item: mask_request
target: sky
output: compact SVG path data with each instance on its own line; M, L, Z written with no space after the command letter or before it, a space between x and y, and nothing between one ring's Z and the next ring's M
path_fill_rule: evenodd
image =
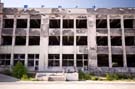
M27 6L31 8L35 7L40 8L43 4L45 8L57 8L58 6L62 6L64 8L75 8L77 6L79 8L93 8L91 7L95 5L98 8L105 8L120 7L135 7L135 0L2 0L0 1L4 3L4 7L24 7L24 5L29 5Z

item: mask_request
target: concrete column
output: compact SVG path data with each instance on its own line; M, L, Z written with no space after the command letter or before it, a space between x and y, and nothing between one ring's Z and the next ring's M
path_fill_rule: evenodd
M124 20L122 14L121 17L121 25L122 37L122 42L123 54L123 61L124 65L123 63L124 67L128 67L127 66L126 53L125 41L125 37L124 26Z
M39 65L39 71L43 71L48 68L48 38L49 24L49 16L45 15L47 16L43 16L42 14L41 19L41 27L40 40L40 52Z
M92 15L88 16L88 22L87 20L88 24L87 22L88 32L88 67L91 68L96 68L97 66L97 53L96 40L96 23L95 25L96 21L96 16L95 15Z
M2 43L1 44L2 37L1 39L2 34L3 22L3 15L0 15L0 46Z
M14 18L13 31L12 42L12 46L11 57L11 61L10 65L13 66L14 62L13 64L14 58L14 52L15 40L15 33L17 22L17 18L15 14Z
M77 62L76 53L76 45L77 47L76 42L76 18L74 18L74 67L77 67L76 60Z
M108 36L108 48L109 56L108 54L109 58L109 67L112 68L112 57L111 46L111 42L110 29L110 17L111 16L107 15L107 24Z
M28 64L28 47L29 39L29 35L30 23L30 15L29 15L27 20L27 24L26 37L26 47L27 49L25 55L25 65L27 68Z
M60 61L59 59L60 63L60 68L62 68L62 50L63 52L62 48L63 44L62 46L62 41L63 37L62 39L63 35L63 18L61 14L60 21Z

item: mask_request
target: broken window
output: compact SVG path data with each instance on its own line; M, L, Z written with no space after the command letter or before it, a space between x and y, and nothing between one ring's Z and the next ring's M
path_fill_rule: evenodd
M87 36L77 36L76 40L76 44L79 45L87 45Z
M135 36L129 36L125 37L125 45L128 46L135 46Z
M14 19L4 19L4 20L3 24L4 22L3 27L6 28L13 28L14 23Z
M133 19L125 19L124 22L124 28L133 28Z
M62 66L74 66L74 54L63 54L62 57Z
M130 67L135 67L135 54L128 54L127 57L127 66Z
M38 60L35 59L39 59L39 54L28 54L28 66L30 67L34 67L34 62Z
M11 54L0 54L0 65L10 65Z
M121 28L121 25L120 22L121 24L120 19L110 19L110 28Z
M49 45L60 45L60 36L49 36Z
M122 41L121 36L114 36L116 37L112 36L111 39L111 45L114 46L121 46L122 45Z
M22 63L24 66L25 54L14 54L14 64L15 66L18 61Z
M80 19L76 20L76 28L87 28L87 20L85 19Z
M63 45L74 45L74 37L72 36L63 36L63 41L62 39Z
M108 55L106 54L98 54L97 57L97 61L98 67L108 67L109 65Z
M17 19L17 28L27 28L27 19Z
M52 28L60 28L60 19L52 19L51 21L50 19L49 27Z
M97 19L96 22L96 28L107 28L107 20L105 19Z
M64 19L63 22L63 28L74 28L74 21L70 19Z
M31 19L30 22L30 28L40 28L41 20L42 19Z
M59 54L48 54L48 60L49 58L48 63L49 68L50 67L57 66L61 65L59 63Z
M26 36L16 36L15 39L15 45L26 45Z
M100 46L107 46L108 45L108 41L107 36L98 36L96 40L97 40L97 45Z
M88 54L77 54L77 60L76 61L77 67L81 67L88 66Z
M1 44L4 45L12 45L12 36L2 36L2 40Z
M112 67L123 67L123 55L112 55Z
M38 36L29 36L29 45L40 45L40 37Z

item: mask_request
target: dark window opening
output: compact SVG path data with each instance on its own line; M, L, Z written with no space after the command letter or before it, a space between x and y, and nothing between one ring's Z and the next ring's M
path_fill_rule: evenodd
M126 37L125 38L125 45L128 46L135 46L135 37L133 36L128 36Z
M15 45L26 45L26 36L16 36L15 41Z
M9 54L0 54L0 65L6 65L4 66L10 65L10 61L11 55Z
M74 26L74 21L70 19L66 19L64 20L63 21L63 28L73 28Z
M49 45L60 45L60 36L49 36Z
M123 67L123 55L112 55L112 67Z
M63 36L63 42L62 40L63 44L64 45L74 45L74 37L72 36Z
M107 28L107 20L105 19L97 19L96 22L96 28Z
M81 19L79 20L80 19L76 20L76 28L87 28L87 20L86 19L82 20Z
M24 60L14 60L14 66L18 63L16 62L21 62L24 66Z
M28 66L30 67L34 67L34 60L28 60Z
M52 28L60 28L60 19L53 19L55 20L50 20L49 27Z
M17 28L27 28L27 19L17 19Z
M28 59L39 59L39 54L28 54Z
M14 54L14 59L18 60L23 59L25 59L25 54Z
M111 45L114 46L121 46L122 45L122 41L121 37L111 37Z
M110 22L110 28L121 28L121 24L119 23L121 23L120 20L121 19L111 19Z
M29 45L40 45L40 37L38 36L30 36L29 39Z
M54 67L55 65L55 67L60 65L59 60L48 60L48 66L50 67Z
M99 36L98 36L96 40L97 40L97 45L100 46L107 46L108 44L108 40L106 36L103 37Z
M62 66L74 66L74 55L72 54L63 54L62 57Z
M127 55L127 66L130 67L135 67L135 54L131 55Z
M14 23L14 19L4 19L4 25L3 23L4 27L5 28L13 28Z
M48 59L59 59L59 54L48 54Z
M79 45L87 45L87 36L77 36L76 40L76 44Z
M40 28L41 20L39 19L31 19L30 22L30 28Z
M10 36L2 36L2 40L1 44L4 45L12 45L12 37Z
M86 54L77 54L77 61L76 59L77 63L76 61L77 67L89 66L88 65L88 55Z
M125 19L124 22L124 28L133 28L133 19Z
M106 54L98 54L97 57L97 61L98 67L108 67L109 65L108 55Z

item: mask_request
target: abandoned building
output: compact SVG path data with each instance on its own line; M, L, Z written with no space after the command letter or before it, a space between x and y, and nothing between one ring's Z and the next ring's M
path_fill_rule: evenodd
M84 71L95 72L125 72L123 73L131 72L135 73L135 8L96 8L98 9L90 8L83 9L79 8L21 8L4 8L3 3L0 3L0 70L7 68L11 68L13 66L19 61L23 63L27 67L29 71L44 71L47 69L59 69L72 68L83 69Z

